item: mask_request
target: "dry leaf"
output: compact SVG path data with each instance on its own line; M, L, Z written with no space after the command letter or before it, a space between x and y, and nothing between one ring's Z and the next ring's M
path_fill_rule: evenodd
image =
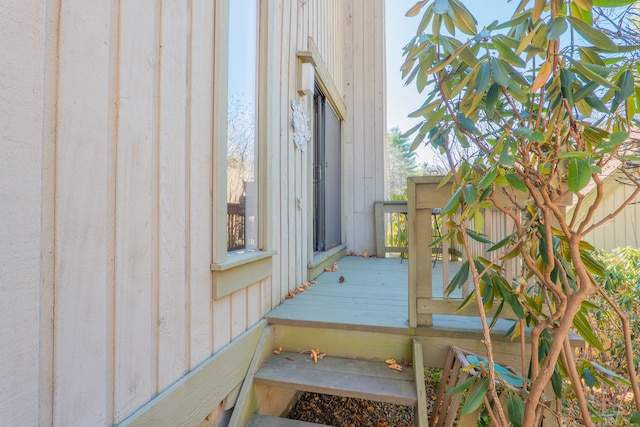
M324 271L327 272L334 272L338 270L339 269L338 262L336 261L330 266L324 268Z
M290 290L286 296L285 295L285 299L291 299L295 297L296 292L294 290Z
M291 357L285 357L286 360L295 361L295 359Z
M357 256L357 252L355 251L348 251L346 254L346 256Z
M370 256L369 255L368 251L365 250L362 254L362 257L366 258Z
M401 372L403 371L403 367L400 365L396 363L391 363L393 364L388 365L389 368L395 370L399 372Z
M273 354L280 355L282 351L282 347L277 347L273 350Z
M303 286L301 286L297 288L297 292L305 292L305 287Z
M326 358L326 353L321 353L317 355L317 359L320 360L324 358L325 356Z
M344 283L345 281L345 280L344 276L340 276L339 279L339 283Z
M412 366L412 362L405 359L404 358L402 364L405 366L410 367Z
M311 284L309 285L313 284L317 284L317 279L313 279L315 280L311 280L309 283Z
M396 363L396 360L393 358L389 358L385 360L385 363L389 365Z
M313 349L312 348L310 357L314 360L314 363L317 363L318 357L321 354L319 349Z

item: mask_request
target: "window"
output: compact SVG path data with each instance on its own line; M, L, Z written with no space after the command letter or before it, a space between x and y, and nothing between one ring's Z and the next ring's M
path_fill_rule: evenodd
M258 248L258 207L257 120L258 42L258 7L257 0L231 0L229 6L229 42L228 65L227 142L227 251L246 250L254 250Z
M268 189L268 153L266 135L267 100L258 95L266 92L267 75L266 36L273 8L270 2L258 0L221 0L216 3L215 46L214 107L213 228L213 250L211 268L213 275L213 299L221 298L267 277L272 274L272 256L276 251L269 250Z

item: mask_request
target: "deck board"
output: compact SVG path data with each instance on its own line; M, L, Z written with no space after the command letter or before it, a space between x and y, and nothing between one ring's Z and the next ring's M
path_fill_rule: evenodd
M329 326L373 331L394 329L408 331L408 261L400 262L399 258L368 258L347 256L338 261L339 270L332 272L324 272L317 278L317 282L311 286L304 292L298 293L293 299L287 300L266 315L270 323L275 324L322 326ZM439 335L443 332L477 333L483 331L480 323L476 317L433 315L433 326L420 327L420 335ZM442 295L442 265L439 261L433 269L433 286L435 295ZM503 334L511 325L511 321L500 319L494 329L495 334ZM458 268L456 263L450 262L450 278ZM342 283L338 280L341 276L346 280Z
M307 354L284 352L279 355L271 355L256 374L254 380L258 384L295 388L299 390L380 401L404 405L415 406L417 402L417 392L412 368L407 367L401 372L389 369L386 363L333 357L328 356L314 364Z

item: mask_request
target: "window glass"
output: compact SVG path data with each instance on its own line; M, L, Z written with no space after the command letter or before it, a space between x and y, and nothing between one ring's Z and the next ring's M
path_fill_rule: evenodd
M257 98L258 42L257 38L258 22L258 0L230 0L229 38L228 127L227 150L227 251L258 249L257 217L258 212L257 155Z

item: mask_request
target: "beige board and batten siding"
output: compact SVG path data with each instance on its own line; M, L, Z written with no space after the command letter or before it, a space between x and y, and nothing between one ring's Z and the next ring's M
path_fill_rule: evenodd
M609 250L629 246L633 248L640 248L640 195L638 195L615 217L609 220L585 236L584 239L598 249ZM636 187L632 185L624 184L625 179L619 171L614 170L611 174L602 178L604 182L602 203L596 208L590 225L600 222L609 215L614 213L626 200L632 196ZM587 208L595 199L596 193L594 188L586 194L582 207L578 212L577 220L581 220L586 216ZM568 216L572 217L575 213L575 205L568 210Z
M374 207L375 202L384 199L385 150L386 140L386 69L384 19L385 8L384 1L354 0L342 3L345 18L344 55L345 59L344 88L347 111L346 120L343 126L343 228L347 249L362 254L365 250L372 254L376 251Z
M171 1L109 2L96 6L77 0L48 2L47 7L29 0L15 3L1 14L0 50L6 61L0 74L1 120L0 173L3 208L0 212L1 235L0 306L2 310L0 418L9 425L116 425L165 390L183 389L195 367L217 363L215 358L281 300L289 288L306 279L306 266L310 259L311 149L303 153L293 147L290 102L297 96L298 51L309 51L310 38L347 109L343 128L343 227L346 242L358 250L369 249L366 222L373 242L373 202L382 197L382 151L384 135L383 94L383 1L268 1L268 61L262 70L267 76L265 137L270 169L267 178L268 246L275 251L273 275L221 298L212 300L213 214L217 167L213 162L216 30L215 17L220 3L202 0ZM217 402L208 402L192 414L204 418ZM223 384L228 393L242 381L239 374Z

